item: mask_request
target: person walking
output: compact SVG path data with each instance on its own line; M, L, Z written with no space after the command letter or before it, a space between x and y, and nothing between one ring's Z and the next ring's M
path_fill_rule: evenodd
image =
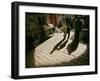
M74 36L74 40L67 46L68 54L69 55L76 50L79 44L79 37L82 27L82 23L80 19L80 16L75 16L75 21L74 19L73 25L75 32Z

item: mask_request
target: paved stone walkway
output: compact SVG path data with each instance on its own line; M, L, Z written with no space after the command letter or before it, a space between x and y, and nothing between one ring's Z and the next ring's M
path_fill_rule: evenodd
M31 54L28 54L27 65L27 66L32 67L36 66L34 67L52 66L59 66L65 64L63 63L67 63L69 62L70 64L70 61L79 57L83 54L87 47L87 46L81 43L79 43L79 45L76 51L75 51L70 55L69 56L66 48L68 44L72 41L71 38L74 33L72 32L71 31L71 35L65 47L59 50L54 50L54 51L51 55L50 53L53 49L56 44L63 39L63 33L54 33L54 36L44 42L38 46L34 49L32 50Z

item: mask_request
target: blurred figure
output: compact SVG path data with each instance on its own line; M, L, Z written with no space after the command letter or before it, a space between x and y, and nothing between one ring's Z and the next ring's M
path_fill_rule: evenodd
M66 22L66 19L64 19L63 23L61 28L63 33L64 32L63 39L60 41L53 47L53 50L49 53L52 54L55 50L59 50L63 48L66 46L66 43L67 43L70 36L70 30L71 30L71 28L70 25ZM67 40L66 40L66 37L68 35ZM66 41L65 40L66 40ZM64 41L65 41L65 42ZM63 42L64 42L64 43ZM58 48L59 47L59 48Z
M71 26L69 24L66 25L66 31L64 32L64 35L63 35L63 40L66 40L65 42L60 45L60 47L58 48L59 51L61 49L65 47L68 41L69 38L70 36L70 30L71 30ZM66 36L67 36L67 40L66 40ZM68 35L68 36L67 35Z
M75 30L74 39L71 43L67 46L68 54L69 55L76 50L79 44L79 35L81 31L82 27L82 23L80 19L80 16L75 16L75 20L73 22L73 26Z
M70 27L69 22L68 24L66 20L64 20L63 26L62 29L63 33L64 31L63 39L65 40L68 33L67 41L69 39L70 35L71 25Z
M83 16L83 19L82 17L83 21L84 21L82 30L80 34L80 38L81 42L85 44L89 44L89 17L90 16L87 15Z

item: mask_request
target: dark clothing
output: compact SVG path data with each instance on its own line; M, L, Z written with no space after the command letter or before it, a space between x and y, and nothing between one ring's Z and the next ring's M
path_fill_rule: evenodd
M79 33L81 32L82 26L82 22L78 19L76 19L73 24L73 26L75 29L75 36L74 34L75 38L79 38Z
M71 28L70 26L67 26L67 30L68 31L64 32L64 38L65 40L67 33L68 35L67 40L68 40L70 36L70 32Z
M73 24L74 30L75 28L74 40L67 46L68 52L68 54L70 54L76 50L79 44L79 35L81 31L82 27L82 22L78 19L76 19Z
M67 33L70 33L71 27L69 26L67 26Z

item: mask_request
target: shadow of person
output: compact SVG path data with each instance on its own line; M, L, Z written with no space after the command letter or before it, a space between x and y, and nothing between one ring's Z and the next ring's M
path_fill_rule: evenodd
M66 35L64 35L63 39L59 42L53 47L53 50L49 53L52 54L55 50L59 50L65 47L67 42L67 43L70 36L70 32L66 33ZM68 37L67 40L65 42L64 41L66 39L66 36L68 34ZM64 43L63 42L64 42ZM62 43L63 43L63 44ZM59 46L60 46L60 47ZM59 48L58 48L59 47Z
M56 50L60 50L65 47L68 41L67 39L63 44L61 44L59 48Z
M66 46L66 43L67 43L70 36L70 30L71 30L71 27L69 25L67 26L67 31L64 32L63 39L59 42L53 48L53 50L50 53L51 55L55 50L59 50L63 48ZM67 40L66 40L66 37L68 35ZM65 42L63 43L64 40L66 40ZM63 44L62 43L63 43ZM59 47L60 46L60 47ZM59 47L59 48L58 47Z
M89 47L87 43L87 47L83 53L79 56L75 58L74 58L68 62L63 62L62 65L66 66L64 65L68 66L72 66L83 65L89 65L90 62L88 61L90 61L89 56L90 58L89 51Z
M52 54L55 50L59 49L58 48L65 39L64 37L63 39L54 46L52 51L49 53Z
M69 55L77 49L79 44L79 38L75 38L70 44L68 44L67 48L66 48L68 52L68 56Z

